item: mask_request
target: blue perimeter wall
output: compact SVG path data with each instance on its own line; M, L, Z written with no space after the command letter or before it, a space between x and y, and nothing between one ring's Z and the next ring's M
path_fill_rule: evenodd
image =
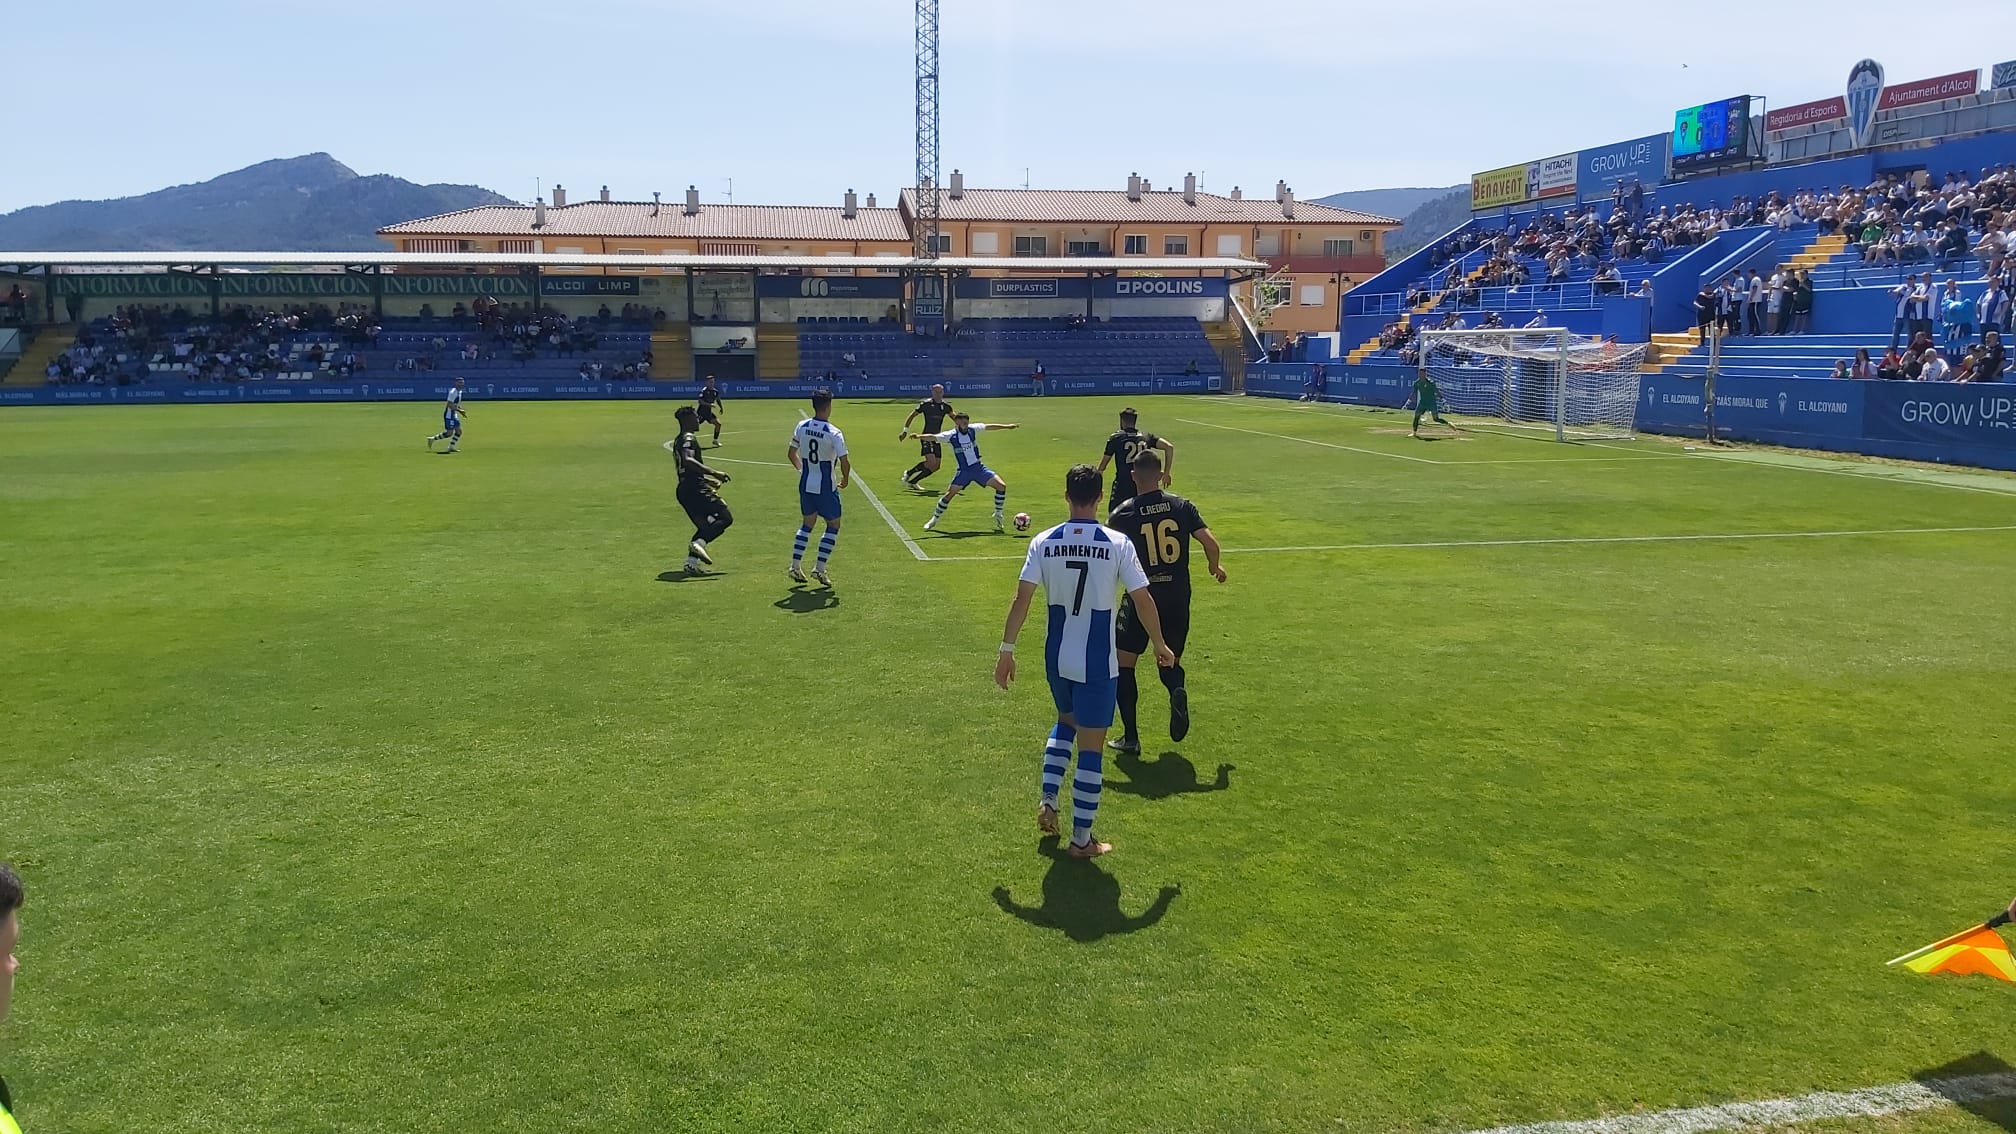
M1716 383L1717 436L1784 446L2016 471L2016 384L1965 384L1815 379L1722 379ZM1640 432L1696 437L1704 435L1703 380L1655 374L1642 377L1637 427ZM1411 394L1414 370L1395 366L1332 366L1326 367L1326 401L1398 409ZM1301 364L1267 364L1250 367L1244 384L1247 394L1297 398L1305 394L1312 367Z
M444 400L453 375L422 380L262 382L194 385L0 387L0 405L155 404L203 404ZM582 382L570 379L542 380L469 381L466 391L471 400L692 400L702 384L691 381ZM925 397L931 384L927 381L842 381L834 383L771 381L723 381L718 384L727 399L802 398L827 385L837 397ZM1149 379L1048 378L1044 393L1079 395L1219 392L1224 384L1218 376L1197 375ZM1028 380L948 383L955 398L1029 396Z

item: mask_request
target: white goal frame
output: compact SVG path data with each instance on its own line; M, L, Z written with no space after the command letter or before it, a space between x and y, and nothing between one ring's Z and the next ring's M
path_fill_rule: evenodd
M1634 438L1645 344L1614 344L1556 327L1478 330L1422 330L1418 344L1417 374L1431 377L1441 391L1441 409L1464 416L1494 418L1510 429L1551 431L1556 442L1583 440L1628 440ZM1438 368L1438 361L1451 351L1486 360L1482 366ZM1451 391L1459 370L1470 380Z

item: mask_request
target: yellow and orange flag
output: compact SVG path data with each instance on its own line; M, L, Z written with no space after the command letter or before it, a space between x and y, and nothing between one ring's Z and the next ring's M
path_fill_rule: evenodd
M1889 964L1903 964L1912 971L1924 973L1980 974L2016 984L2016 959L2005 942L1990 923L1983 923L1892 960Z

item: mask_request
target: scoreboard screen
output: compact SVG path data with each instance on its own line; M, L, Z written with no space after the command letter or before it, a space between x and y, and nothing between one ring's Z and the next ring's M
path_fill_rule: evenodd
M1750 96L1738 97L1683 109L1676 113L1671 145L1672 163L1675 170L1705 167L1741 161L1749 157Z

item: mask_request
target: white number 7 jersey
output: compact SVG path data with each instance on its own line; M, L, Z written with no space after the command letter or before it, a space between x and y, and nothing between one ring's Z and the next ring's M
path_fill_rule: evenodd
M1115 618L1120 592L1147 587L1147 580L1132 542L1125 536L1090 520L1066 522L1032 538L1020 580L1043 585L1049 614L1045 653L1047 674L1074 682L1103 681L1117 679L1119 667L1115 642Z

